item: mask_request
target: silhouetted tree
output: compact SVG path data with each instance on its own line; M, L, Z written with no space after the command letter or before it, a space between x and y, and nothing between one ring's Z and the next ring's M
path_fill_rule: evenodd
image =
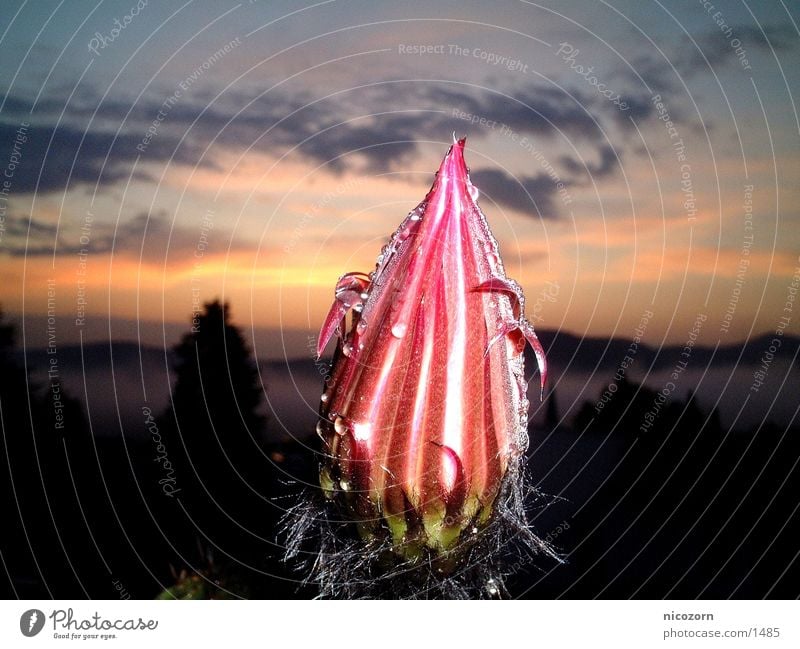
M270 463L263 447L263 433L265 418L261 413L262 392L255 363L239 329L230 322L228 305L215 301L204 305L204 311L193 318L191 329L174 349L176 379L170 404L158 421L165 440L165 458L173 472L172 495L163 502L168 509L164 518L181 550L190 574L202 574L198 564L190 558L196 555L195 547L200 542L216 555L247 563L246 558L265 554L263 544L257 545L258 537L267 538L274 532L269 528L271 507L265 485ZM227 570L225 565L217 565L218 570ZM180 572L184 567L180 565L174 568Z
M13 467L21 453L27 451L25 440L30 438L30 423L23 405L26 399L26 374L13 358L14 340L14 327L3 321L3 316L0 311L0 371L3 377L0 381L0 420L2 436L3 460L0 464L0 514L3 526L7 532L0 536L0 553L6 566L12 565L12 579L18 581L25 572L30 579L35 570L30 552L24 552L25 548L24 538L20 533L19 516L17 509L18 498L15 491L21 486L18 481L26 475L24 471L14 474ZM13 591L4 592L5 597L13 596Z
M594 403L585 402L579 410L575 418L574 425L577 430L589 429L604 434L612 431L617 435L625 434L632 438L640 434L639 429L644 420L645 414L651 410L657 393L642 385L636 385L623 376L620 380L615 380L603 392Z
M580 579L580 585L569 590L568 597L580 592L601 597L667 597L682 598L744 596L746 592L775 597L796 596L798 566L795 560L797 531L797 461L800 436L797 429L780 430L765 421L754 430L734 432L723 428L719 411L704 412L691 389L683 400L673 395L664 403L653 390L623 380L581 408L575 422L577 431L590 430L612 444L617 456L606 458L608 474L580 508L563 540L565 547L574 547L563 580ZM643 430L639 425L648 419L653 424Z
M265 419L260 410L262 395L255 365L240 330L229 322L229 305L214 301L204 305L204 311L192 319L192 328L174 349L176 379L170 405L162 417L163 427L170 434L166 454L182 454L182 476L176 479L175 487L182 489L184 499L199 497L205 507L217 488L223 494L243 488L246 492L251 482L258 479L259 460L263 455L261 445ZM179 478L196 478L192 494L177 484Z
M173 404L180 423L193 427L218 426L223 432L237 422L253 435L260 434L265 419L259 412L262 394L255 365L239 329L229 322L229 305L215 301L204 305L204 312L195 318L191 330L175 348L176 362L174 367L177 379L173 393Z
M79 539L75 524L79 514L66 463L67 440L85 431L85 421L80 404L66 393L60 383L43 385L33 382L15 357L15 327L6 321L0 310L0 444L3 456L0 462L0 518L4 530L0 537L0 552L11 580L11 595L25 597L75 597L81 594L75 573L85 560L86 538ZM76 571L68 567L70 561Z

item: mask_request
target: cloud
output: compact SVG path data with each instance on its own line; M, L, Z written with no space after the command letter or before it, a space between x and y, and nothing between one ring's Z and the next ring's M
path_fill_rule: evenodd
M324 132L308 134L308 140L298 150L299 154L319 164L324 164L335 173L350 170L360 173L383 173L409 164L419 153L418 139L440 139L452 131L452 121L439 114L426 115L421 111L416 115L403 114L382 116L378 118L359 119L359 123L332 127Z
M116 230L113 223L96 223L92 225L88 244L80 243L80 234L63 221L58 229L56 224L39 219L16 215L7 216L5 223L5 233L0 250L13 257L25 256L30 257L59 255L68 257L85 251L99 255L111 253L138 259L140 255L145 263L161 263L192 259L197 250L201 235L201 225L194 227L172 225L166 213L161 212L154 214L140 213L120 223ZM251 250L254 246L243 241L232 238L229 232L213 228L213 223L203 240L203 254L225 253L230 245L231 250Z
M422 154L421 141L447 141L451 132L471 131L471 138L507 137L509 129L519 136L533 134L556 141L565 138L595 147L605 156L603 132L596 121L620 112L606 101L598 105L593 96L574 91L575 99L553 87L529 83L504 95L487 88L466 87L460 84L391 82L319 99L303 93L259 95L256 90L232 90L210 104L210 97L159 95L154 91L134 106L120 100L101 100L99 94L85 89L65 108L54 96L38 104L33 116L29 118L30 104L20 97L10 97L0 127L0 141L13 141L21 119L32 120L13 181L13 191L22 193L63 191L82 185L108 187L129 179L135 160L139 159L138 178L150 179L147 163L173 163L218 169L215 147L238 153L249 149L276 158L286 154L324 167L331 173L373 174L406 168ZM528 176L524 185L536 190L544 206L545 182L542 177ZM494 128L485 128L464 117L465 113L494 122ZM593 173L606 173L610 162L604 157ZM513 196L512 203L520 205L519 192L506 190L498 195ZM584 164L564 158L565 165L573 170ZM636 109L641 115L650 108L644 103Z
M681 81L709 74L709 66L716 71L723 67L740 67L740 61L731 42L737 38L748 57L755 51L770 52L773 48L776 52L792 50L797 47L798 41L796 34L788 25L732 25L730 35L715 27L712 20L712 26L694 36L694 43L686 34L675 40L671 47L664 47L663 54L653 49L629 59L634 72L620 69L614 75L639 88L643 81L652 93L684 92ZM623 94L623 98L631 108L623 114L624 118L629 115L635 119L642 119L652 114L652 107L646 97L641 97L634 93ZM684 121L683 113L674 112L673 118Z
M531 214L544 218L553 218L558 216L558 210L554 199L557 192L557 187L553 180L545 173L529 176L514 177L498 169L482 169L474 171L470 175L473 184L490 200L514 210L524 213Z
M85 131L68 124L57 126L32 124L24 129L24 139L19 146L19 162L13 172L11 183L13 192L31 193L37 190L43 193L66 189L81 184L111 185L128 178L132 170L132 164L139 154L136 148L142 138L132 133L122 133L118 135L110 131L98 130ZM174 151L175 139L165 136L154 144L154 154L161 159L167 159ZM14 143L21 128L20 124L0 123L0 142ZM191 142L178 150L176 159L180 162L191 164L197 161L198 147Z
M545 218L557 218L560 214L559 203L566 204L571 201L568 188L584 184L591 178L599 179L612 175L620 169L620 154L617 149L607 145L602 145L597 148L597 162L582 160L578 161L568 156L562 156L559 161L563 170L562 174L551 167L544 172L534 175L515 176L498 169L481 169L471 172L471 179L483 194L499 204L523 213Z
M710 29L694 39L698 45L694 45L688 38L683 38L683 45L675 50L674 57L674 65L682 75L690 77L707 72L707 64L716 69L723 66L740 65L740 60L732 43L737 38L746 58L754 50L769 52L773 51L784 51L792 49L797 45L796 33L786 25L765 25L761 27L754 25L731 26L730 36L719 29Z
M531 133L556 137L560 133L572 136L580 136L595 140L600 138L602 134L593 114L586 108L593 103L593 97L574 91L577 102L561 91L551 87L528 84L522 87L502 93L483 90L468 92L455 87L441 86L430 86L422 91L423 96L438 106L443 107L452 114L454 108L472 116L483 117L521 133Z
M274 154L276 150L296 147L297 154L332 171L383 172L407 165L420 154L420 141L447 141L451 132L471 131L471 137L488 137L505 126L517 133L557 138L560 134L598 141L603 134L592 116L583 106L589 103L588 99L579 104L556 89L530 85L509 93L513 99L484 88L467 88L451 85L396 82L374 86L320 101L298 96L291 100L277 96L253 98L243 94L229 98L234 106L249 106L231 121L231 116L217 109L204 113L202 127L209 136L217 136L220 142L238 146L254 144L256 149ZM473 124L472 116L494 122L495 128L489 131Z
M619 161L617 151L610 146L605 145L600 147L598 151L600 160L596 163L589 161L583 161L579 162L570 157L565 156L561 158L561 162L564 167L572 176L577 177L587 174L591 177L598 178L602 178L613 174L618 168Z
M767 51L771 49L780 50L788 50L796 47L798 43L797 32L791 29L787 23L782 25L764 25L760 27L753 25L740 26L735 29L735 32L740 39L746 43Z
M25 237L29 237L33 239L54 238L57 232L57 225L33 219L29 220L21 216L10 215L3 222L5 238L9 237L14 238ZM0 250L6 249L5 244ZM2 243L6 244L6 240Z

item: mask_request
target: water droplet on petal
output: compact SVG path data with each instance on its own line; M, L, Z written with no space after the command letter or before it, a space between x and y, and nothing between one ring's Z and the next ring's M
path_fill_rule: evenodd
M398 322L393 325L391 331L392 335L397 338L402 338L406 334L407 330L407 323Z
M350 487L349 483L345 480L340 480L340 486L343 491L349 491Z
M369 293L365 292L362 292L360 295L360 299L366 301L369 297Z
M326 392L321 395L320 399L322 403L327 403L329 399L329 394Z
M340 416L337 416L334 422L334 428L336 433L342 435L347 431L347 425L344 418Z
M344 356L349 357L352 355L353 351L353 347L351 343L348 342L343 344L342 348L342 352Z
M366 330L367 326L367 324L366 320L361 319L358 323L356 329L358 335L363 335Z

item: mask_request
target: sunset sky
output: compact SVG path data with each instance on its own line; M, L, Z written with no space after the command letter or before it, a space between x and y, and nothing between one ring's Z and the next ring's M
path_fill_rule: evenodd
M793 277L800 272L800 124L795 97L800 87L800 7L797 2L746 3L721 0L653 2L291 2L19 2L8 0L0 19L0 303L7 314L25 326L27 344L44 345L50 279L59 340L137 337L155 345L188 323L194 305L219 297L231 302L234 320L244 328L271 332L259 338L261 355L303 355L305 335L315 335L332 299L335 280L347 270L371 271L381 246L407 212L424 197L454 132L468 136L466 157L484 210L503 251L507 273L522 284L534 325L584 336L632 338L645 310L654 312L644 339L653 346L684 343L699 313L708 316L699 338L705 344L734 342L772 331L789 315L788 333L800 333L800 313L789 299Z

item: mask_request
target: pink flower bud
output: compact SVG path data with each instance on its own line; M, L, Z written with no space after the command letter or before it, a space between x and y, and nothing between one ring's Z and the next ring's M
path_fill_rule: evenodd
M538 360L542 389L547 375L544 353L531 324L524 318L524 300L520 286L506 277L497 244L476 201L478 192L470 181L463 155L465 139L453 143L425 200L405 218L382 251L372 274L348 273L337 282L334 303L322 327L317 352L319 356L330 339L338 333L338 343L320 409L318 432L324 443L320 483L327 497L336 501L354 519L363 538L388 538L396 554L411 560L426 553L441 556L455 547L462 535L483 528L491 519L494 503L511 463L523 453L527 444L527 402L523 350L530 343Z

